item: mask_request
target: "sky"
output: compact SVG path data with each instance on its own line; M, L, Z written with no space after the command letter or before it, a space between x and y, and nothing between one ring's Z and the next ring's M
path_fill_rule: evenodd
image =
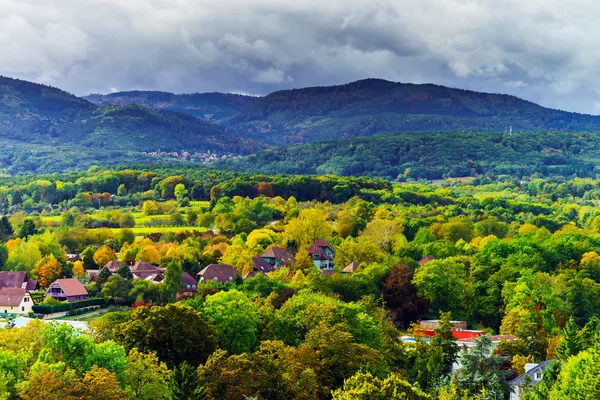
M431 83L488 92L513 94L549 107L594 114L600 114L600 53L596 39L600 36L600 2L589 0L279 0L0 0L0 74L51 85L79 95L129 90L161 90L179 93L219 91L261 95L282 89L341 84L365 78L381 78L399 82Z

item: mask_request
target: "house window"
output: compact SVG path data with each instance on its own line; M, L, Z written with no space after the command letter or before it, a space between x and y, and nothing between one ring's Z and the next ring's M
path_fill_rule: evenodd
M29 298L25 297L24 300L24 302L28 302L29 300Z
M535 377L534 377L536 381L538 381L542 379L542 372L536 372L535 375Z
M192 286L188 284L187 287L188 289Z
M217 277L216 276L213 278L216 282L217 281Z
M23 305L21 308L22 313L23 312L25 311L25 307Z
M234 278L230 276L229 279L229 281L232 281L233 279Z

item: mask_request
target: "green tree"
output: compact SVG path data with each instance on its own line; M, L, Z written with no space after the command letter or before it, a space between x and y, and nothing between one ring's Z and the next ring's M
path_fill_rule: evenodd
M7 216L5 215L4 214L0 220L0 242L4 242L9 239L14 235L14 231L12 226Z
M112 303L119 305L126 305L131 304L131 299L129 298L129 294L132 287L131 282L128 280L123 278L121 275L117 274L117 275L110 276L106 282L103 286L101 290L102 296L107 302Z
M557 354L561 361L565 362L571 357L576 355L583 350L583 344L580 337L578 329L572 316L566 323L564 328L561 333L561 340L558 346L557 350Z
M414 387L412 385L395 374L391 374L384 379L380 379L367 372L360 372L345 380L343 387L332 392L333 400L429 400L433 399L429 395Z
M95 269L99 267L95 262L94 260L94 256L95 250L93 247L89 246L90 247L85 248L83 252L82 253L82 258L83 264L85 269Z
M204 303L203 309L206 314L213 320L218 332L222 348L231 354L248 353L253 349L257 342L258 337L259 317L255 303L245 294L237 290L232 290L228 291L223 291L207 297Z
M160 400L167 399L170 393L169 384L170 372L165 363L160 361L155 353L144 353L135 348L129 352L127 359L127 368L125 374L125 380L127 384L127 391L129 399L144 400Z
M416 271L412 282L417 286L419 293L431 301L431 309L436 312L443 311L449 311L456 315L461 315L464 309L463 294L466 276L464 264L458 262L452 259L444 260L433 260L419 267Z
M181 287L181 281L183 272L181 263L176 260L172 260L167 266L164 276L164 278L160 285L160 290L163 303L167 303L172 302L175 300L177 293Z
M197 370L192 366L186 362L183 363L173 369L170 382L171 396L171 400L201 400L206 398Z
M96 284L100 287L102 287L112 276L112 274L109 269L105 266L100 270L100 271L96 279Z
M27 218L23 223L19 229L19 237L23 239L25 239L38 233L38 230L33 219Z
M133 280L133 273L132 273L130 268L129 267L126 263L122 263L124 264L117 270L117 274L123 278L124 279L129 280Z

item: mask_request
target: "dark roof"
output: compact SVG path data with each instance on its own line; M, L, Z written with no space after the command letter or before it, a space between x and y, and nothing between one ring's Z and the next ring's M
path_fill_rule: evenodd
M122 261L109 261L106 265L106 266L112 273L116 272L122 267L123 263Z
M293 256L288 253L283 249L278 247L272 247L263 253L261 257L266 258L275 258L280 264L285 265L291 264L293 260Z
M328 270L324 269L323 271L322 269L322 273L327 277L331 276L332 275L337 272L336 270L332 269Z
M321 260L327 260L331 259L322 249L315 244L314 244L308 249L308 253L311 255L313 255L317 254Z
M262 271L258 271L255 270L248 272L244 275L241 277L245 280L256 276L260 274L260 275L264 275L266 276Z
M346 266L342 271L343 272L352 272L356 271L361 264L361 262L352 262Z
M324 239L322 238L320 238L316 240L314 244L315 245L319 247L325 247L329 248L333 253L334 251L334 250L332 246Z
M524 379L527 374L531 378L529 384L534 385L540 382L534 379L536 372L543 372L547 367L556 360L547 360L540 363L526 372L514 379L508 382L511 385L521 385L524 383Z
M251 258L255 266L254 269L255 271L266 272L270 272L274 270L274 267L264 259L260 257L256 256Z
M159 268L155 266L148 262L136 262L132 268L131 267L132 272L139 271L145 271L158 272Z
M27 294L27 290L23 288L11 288L5 287L0 289L0 306L11 306L9 307L19 306L23 298Z
M164 276L162 272L158 271L133 271L134 278L145 280L151 280L157 282L161 282L164 278Z
M429 255L424 257L418 262L419 265L423 265L431 261L435 260L435 258L433 256Z
M210 281L225 282L232 281L238 273L232 266L225 264L210 264L196 275L199 277L198 281L200 281L200 277L204 277L204 281Z
M184 271L181 278L180 283L181 288L180 291L184 292L197 291L196 287L197 283L196 279L193 277L188 273ZM190 285L191 287L189 288L186 286Z
M0 288L7 287L9 286L0 278Z
M53 282L51 286L54 284L58 284L64 292L66 296L73 296L88 295L87 291L80 281L75 278L66 278L64 279L59 279Z
M26 286L26 290L29 291L35 291L39 289L40 287L40 286L37 280L28 280Z
M25 289L26 285L27 277L27 273L20 271L0 271L0 279L3 280L7 287L14 288L21 288Z

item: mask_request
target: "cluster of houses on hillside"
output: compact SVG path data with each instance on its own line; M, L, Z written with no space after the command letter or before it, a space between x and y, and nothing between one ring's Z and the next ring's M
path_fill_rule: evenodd
M184 151L180 153L178 152L166 152L157 150L152 152L142 152L142 154L148 155L154 157L165 157L180 158L184 160L205 163L211 163L220 160L228 158L240 158L240 156L235 155L231 153L227 153L222 155L218 155L217 153L200 152L189 153L191 152Z
M26 272L0 272L0 314L28 314L32 309L33 303L30 292L40 290L38 281L28 279ZM187 296L192 295L198 291L198 284L210 281L222 283L234 281L239 274L231 265L223 264L212 264L207 266L194 277L187 272L182 273L178 296ZM260 274L264 275L292 264L294 257L283 248L272 247L259 256L253 257L254 268L239 278L244 280ZM83 284L77 278L65 278L56 280L46 290L44 297L51 297L59 301L65 301L72 302L86 299L90 296ZM327 276L336 272L334 263L335 249L325 240L319 237L307 251L315 266ZM129 267L134 279L141 279L156 283L163 282L165 270L148 262L138 262ZM120 261L110 261L105 266L111 274L115 274L125 264ZM354 262L342 269L341 273L353 273L360 267L360 262ZM100 270L86 270L91 282L97 281ZM78 255L69 255L69 260L76 260Z

